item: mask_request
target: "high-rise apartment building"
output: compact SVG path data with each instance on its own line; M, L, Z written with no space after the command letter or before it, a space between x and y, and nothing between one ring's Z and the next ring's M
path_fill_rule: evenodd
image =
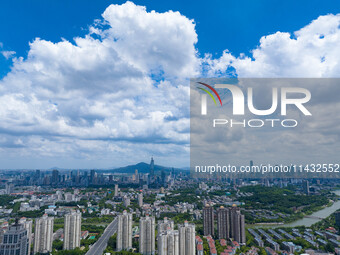
M179 237L179 255L195 255L195 226L194 224L190 224L186 221L185 220L184 224L180 224L178 225Z
M229 210L227 209L222 206L218 209L217 210L217 230L218 238L221 239L225 239L229 238L230 227L229 218Z
M214 236L214 211L213 207L206 205L203 209L203 220L204 236L208 236L209 235Z
M115 187L114 196L117 197L119 196L119 191L118 184L115 184Z
M155 253L155 219L154 217L146 216L147 217L142 217L140 220L140 232L139 249L139 253L143 254L144 255L154 255Z
M49 217L45 214L40 218L36 219L35 224L35 229L34 250L34 254L39 253L48 253L52 251L53 233L54 218L53 217Z
M31 253L31 251L30 247L31 249L32 239L32 234L33 222L32 220L28 220L28 219L24 217L19 220L19 224L22 224L27 231L27 236L29 244L28 247L29 247L28 250L28 255L32 254Z
M5 185L5 192L6 194L10 194L14 192L14 184L10 182L7 182Z
M158 255L179 255L179 233L177 230L173 230L169 228L165 231L163 231L160 233L158 233Z
M237 207L234 207L230 208L230 218L231 238L239 243L246 243L245 226L245 216L241 214L240 210L241 209Z
M132 248L132 214L128 213L126 212L128 211L124 211L121 215L118 215L118 219L117 236L117 251L126 250L128 250Z
M27 235L27 231L24 226L23 224L19 224L17 220L16 223L15 223L9 227L8 231L5 232L3 238L2 242L0 245L0 255L9 255L7 254L13 255L11 254L18 255L27 255L29 249L28 244L29 246L29 241Z
M81 231L81 213L78 211L74 211L69 214L65 215L64 226L64 244L63 249L65 250L69 250L77 248L75 247L80 247Z
M308 180L304 180L303 183L303 190L306 195L310 195L310 191L309 182Z
M173 230L174 230L174 221L171 220L165 217L163 220L159 220L157 226L157 230L158 234L163 233L161 232L166 232L168 229Z
M143 193L139 193L138 196L138 203L139 207L142 207L143 205Z
M131 202L129 197L125 196L124 195L123 201L124 207L126 207L130 206L130 204Z

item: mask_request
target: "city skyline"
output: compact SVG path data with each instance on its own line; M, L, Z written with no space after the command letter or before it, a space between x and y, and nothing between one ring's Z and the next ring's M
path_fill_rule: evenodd
M340 253L340 237L338 233L340 225L339 179L311 179L291 178L243 179L217 178L213 180L195 179L190 177L188 172L172 171L160 174L154 172L154 163L151 159L148 172L133 171L129 173L104 175L94 170L82 172L78 171L60 172L56 170L47 173L39 170L27 172L15 171L2 173L0 191L0 252L12 249L14 243L20 243L20 248L15 248L19 254L26 255L33 250L45 253L66 254L77 252L84 255L94 255L123 250L136 252L146 255L158 254L165 255L174 255L203 254L209 252L213 254L233 255L241 249L241 255L262 255L264 251L273 255L278 252L297 252L304 251L311 255L316 252L330 251ZM19 240L15 238L19 233L23 238Z
M13 0L0 3L0 255L222 255L340 255L340 99L340 0L287 0L283 1L261 0L166 1L136 0L40 0L30 1Z

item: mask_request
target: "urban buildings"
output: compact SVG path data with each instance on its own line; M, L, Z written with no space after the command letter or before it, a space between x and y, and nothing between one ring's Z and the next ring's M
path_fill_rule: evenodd
M167 218L162 219L164 220L159 220L157 226L157 230L158 234L163 233L161 232L166 232L168 229L173 230L174 230L174 221L171 220Z
M114 196L117 197L119 196L119 191L118 184L115 184L115 187Z
M155 176L156 178L154 171L154 160L152 156L150 164L150 168L147 182L149 184L153 184L155 180Z
M91 170L90 173L90 183L93 184L97 184L97 174L95 170Z
M240 208L234 206L229 209L230 221L231 234L230 237L233 238L234 241L236 241L241 244L246 243L245 226L245 216L241 214L240 209Z
M139 224L140 230L139 251L141 254L146 255L154 255L155 253L155 219L154 217L146 216L147 217L142 217L140 220L140 226Z
M19 220L19 224L22 224L27 231L27 236L29 245L28 254L29 255L31 254L30 249L32 242L32 233L33 221L31 220L29 220L24 217Z
M303 183L303 191L306 195L310 195L309 181L308 180L304 180Z
M229 208L220 207L217 211L217 235L219 239L224 239L231 238L241 244L246 242L245 231L245 217L240 213L240 208L234 206ZM208 235L214 236L214 212L213 207L207 206L203 209L203 220L204 236L210 236Z
M179 235L179 255L195 255L195 225L193 224L191 224L186 221L182 225L180 224L178 225Z
M229 236L230 231L229 214L229 210L227 209L222 206L218 209L217 210L217 226L218 238L221 239L228 239L230 235Z
M13 193L14 189L14 184L9 182L8 181L5 185L5 193L9 195L9 194Z
M54 185L59 183L59 171L57 170L53 170L52 173L52 184L54 184Z
M130 206L130 202L131 204L130 199L130 198L126 196L124 196L123 201L124 207L126 207Z
M338 212L335 212L335 217L336 225L339 226L340 226L340 211L336 211Z
M173 230L169 228L165 231L163 231L160 233L158 233L158 255L179 255L179 233L177 230Z
M78 211L74 211L69 214L65 215L64 224L64 242L63 249L65 250L69 250L77 248L75 247L80 247L81 231L81 213Z
M139 193L138 196L138 206L141 207L143 206L143 193Z
M203 220L204 232L204 236L208 236L209 235L214 236L214 209L208 205L203 208Z
M3 238L2 242L0 245L0 255L26 255L28 254L29 246L29 241L27 235L27 231L24 226L23 224L19 224L17 220L14 224L9 227L8 231L5 232Z
M128 211L124 211L123 214L119 215L118 216L117 238L117 251L126 250L128 250L132 248L132 214L128 213L126 212Z
M150 164L150 177L153 177L154 175L154 160L152 156Z
M46 214L40 218L36 219L35 224L35 228L34 249L34 253L32 254L41 253L48 253L52 251L53 233L54 218L52 217L48 217Z

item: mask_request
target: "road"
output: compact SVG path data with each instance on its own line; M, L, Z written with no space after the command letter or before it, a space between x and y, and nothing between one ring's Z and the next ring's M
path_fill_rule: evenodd
M87 255L102 255L107 246L108 241L111 236L115 234L117 230L118 218L115 218L107 227L101 237L99 238L97 242L92 245L90 249L86 254Z

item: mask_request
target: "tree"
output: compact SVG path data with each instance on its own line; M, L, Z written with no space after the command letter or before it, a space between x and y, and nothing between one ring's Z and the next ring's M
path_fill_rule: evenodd
M60 240L56 240L54 241L53 241L52 245L52 249L55 250L62 250L63 248L63 242Z

